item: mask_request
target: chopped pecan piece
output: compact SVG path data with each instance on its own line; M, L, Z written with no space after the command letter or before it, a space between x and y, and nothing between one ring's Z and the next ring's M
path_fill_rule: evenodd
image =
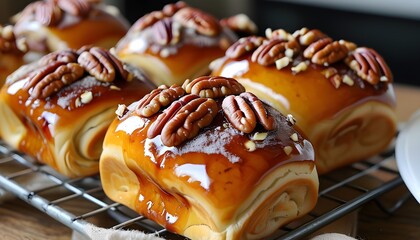
M251 37L242 38L228 48L226 52L226 56L230 58L235 59L239 58L243 56L249 52L251 52L263 44L264 39L263 37L253 36L249 36Z
M137 111L139 115L146 117L150 117L159 111L163 107L167 106L184 95L185 93L184 89L180 86L174 85L169 88L163 85L158 88L154 90L150 93L144 96L140 101L136 111Z
M111 82L115 79L117 74L120 74L126 80L128 76L128 72L124 68L121 62L108 51L104 49L97 47L91 47L88 51L82 52L79 56L77 60L80 65L86 69L86 71L97 78L97 80L105 82Z
M14 33L14 28L12 25L8 25L4 27L0 26L0 52L4 53L8 52L9 53L23 53L27 52L28 48L26 40L24 38L16 39L16 37Z
M91 6L89 1L85 0L58 0L57 3L57 4L62 10L71 14L75 16L83 16L81 17L88 15L91 9Z
M198 33L209 36L215 36L219 34L221 30L221 27L218 21L214 17L199 10L194 8L189 7L185 7L176 12L173 17L175 22L176 21L182 25L186 27L195 29Z
M258 30L256 25L247 15L243 14L239 14L220 20L220 24L230 29L235 32L240 33L245 33L251 35L251 34L255 34Z
M299 51L299 46L296 41L292 40L293 41L287 41L280 39L274 38L264 43L254 51L251 57L251 60L260 64L264 66L268 66L274 64L276 60L280 59L286 56L286 49L290 49L294 52Z
M76 51L69 49L65 49L67 50L58 51L50 53L44 56L40 59L40 63L43 65L50 64L48 63L54 62L58 62L56 61L69 63L73 62L77 62L78 55Z
M377 84L381 81L386 82L392 82L392 74L388 66L384 60L375 50L369 48L361 47L352 52L345 61L349 67L355 71L359 77L373 85Z
M273 31L271 31L269 38L272 39L277 39L287 41L289 41L293 39L293 36L289 33L283 29L277 29Z
M226 117L233 126L237 129L245 133L251 133L255 128L257 123L255 114L252 109L243 97L230 95L225 98L222 103L222 108L224 113Z
M84 69L79 65L75 63L53 62L31 76L25 88L29 90L32 88L30 94L32 98L46 98L59 91L63 87L72 83L78 80L82 77L84 73Z
M216 98L231 95L239 94L245 91L245 88L236 80L232 78L228 78L219 76L204 76L197 78L190 82L189 80L185 81L182 87L185 89L186 93L189 93L197 95L201 97Z

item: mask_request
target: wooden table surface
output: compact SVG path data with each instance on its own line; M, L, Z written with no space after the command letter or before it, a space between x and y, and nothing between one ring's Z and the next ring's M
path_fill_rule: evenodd
M412 196L396 212L390 215L383 212L372 202L367 203L358 211L357 234L358 238L367 240L372 239L418 239L420 235L420 203L419 205ZM35 240L48 239L53 239L62 240L71 239L72 234L72 230L44 214L40 211L20 200L15 199L0 205L0 239L31 239ZM398 85L395 89L398 104L397 111L399 121L406 121L415 110L420 109L420 88ZM389 199L394 199L407 191L403 184L387 194Z

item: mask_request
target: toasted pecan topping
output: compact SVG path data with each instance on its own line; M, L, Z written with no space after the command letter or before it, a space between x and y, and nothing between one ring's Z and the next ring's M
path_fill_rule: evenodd
M257 122L255 114L253 110L245 100L243 97L230 95L225 98L222 103L222 108L224 113L226 117L233 126L237 129L245 133L251 133L255 129Z
M392 74L389 68L386 63L383 59L375 50L369 48L361 47L355 50L346 60L347 65L356 72L358 76L373 85L377 84L381 81L386 82L392 82Z
M34 19L40 23L45 26L54 26L58 24L63 18L63 14L66 13L76 16L80 17L84 17L88 15L91 10L93 4L100 2L95 0L46 0L44 1L37 1L30 4L22 11L19 22L24 20L30 18Z
M210 96L200 96L192 93L177 86L173 86L169 87L162 85L140 100L134 112L139 115L146 118L155 118L147 130L147 138L154 138L159 135L163 144L167 146L176 146L196 136L202 128L210 125L213 121L217 114L224 114L231 124L223 123L224 129L232 125L237 129L245 133L249 133L253 132L259 123L266 131L274 130L275 126L275 119L271 116L263 103L254 94L246 92L239 91L220 100L214 99L226 96L223 94L219 96L220 90L213 90L217 93ZM206 86L217 89L220 85L211 85L215 80L209 81L210 77L202 77L193 87L198 84L211 84ZM258 141L264 140L267 136L267 132L255 133L253 140ZM230 86L232 83L240 85L236 80L220 77L214 77L214 79L222 80ZM117 113L120 118L124 115L125 108L121 108ZM184 86L188 85L188 81ZM239 89L243 89L242 85Z
M263 44L264 38L255 36L251 36L249 37L241 38L227 49L226 53L226 57L227 56L234 59L239 58L246 54L246 53L254 51L257 48Z
M198 33L209 36L215 36L219 34L221 30L221 27L218 21L212 16L206 13L194 8L189 7L185 7L176 12L173 17L175 21L179 22L182 25L186 27L195 29Z
M187 7L188 6L185 2L181 1L179 1L173 4L168 4L163 7L162 12L167 16L172 16L178 11L183 8Z
M163 107L167 106L184 95L185 93L184 89L180 86L174 85L168 88L167 86L163 85L158 88L154 90L150 93L146 95L141 99L137 108L137 112L142 116L146 117L150 117L156 113Z
M161 138L162 142L167 146L176 146L188 139L190 139L198 135L199 130L207 126L212 122L218 111L218 107L216 102L212 99L208 98L198 98L190 101L177 112L165 125L162 130L161 134Z
M342 45L337 41L334 41L330 38L324 38L312 43L307 47L303 53L305 57L310 59L313 63L321 65L329 65L344 59L347 56L348 50L346 46Z
M50 53L44 56L40 59L40 63L43 65L50 64L48 63L54 62L58 62L56 61L69 63L73 62L77 62L78 54L75 50L69 49L65 49L67 50L58 51Z
M225 98L222 103L222 108L224 113L226 117L233 126L237 129L243 132L247 133L251 133L255 128L257 123L259 123L267 130L273 130L275 126L274 122L275 122L274 118L267 112L263 104L253 93L245 92L238 96L231 95Z
M170 43L177 43L179 40L179 34L173 34L173 27L172 29L173 24L173 20L170 18L165 18L161 20L156 22L153 26L154 34L157 44L158 43L162 45L166 45Z
M186 93L189 93L197 95L201 97L217 98L233 94L239 94L245 91L245 89L239 82L232 78L229 78L217 76L204 76L197 78L190 82L189 80L185 81L182 87L185 89Z
M57 3L58 6L64 11L76 16L86 16L91 10L91 5L89 1L83 0L58 0Z
M384 60L377 52L370 48L358 47L355 43L344 40L335 41L317 29L302 28L291 34L282 29L272 30L266 28L266 37L261 37L253 36L241 39L230 46L226 53L227 58L235 59L249 57L252 62L255 62L263 66L270 66L274 65L278 70L289 69L295 74L309 69L311 64L321 65L325 67L321 72L331 83L335 88L339 88L343 82L348 86L359 85L364 85L360 81L356 81L354 74L348 74L347 70L342 68L341 63L346 63L349 68L354 71L359 78L368 82L373 85L383 82L387 83L392 82L392 73ZM342 70L337 71L336 67ZM291 65L293 65L289 68L285 68Z
M275 122L274 118L270 115L269 115L264 106L261 100L253 94L249 92L245 92L240 94L240 98L241 97L246 100L246 101L250 106L255 114L259 123L267 130L273 130L275 126L274 123Z
M117 74L120 74L123 78L127 78L128 72L124 68L121 62L117 59L108 51L104 49L97 47L93 47L86 51L81 53L78 58L78 63L86 69L91 75L95 76L98 80L106 82L112 82L115 78Z
M39 68L31 70L28 74L28 80L23 89L27 90L32 98L46 98L57 92L66 86L80 79L89 74L95 77L96 81L109 82L114 81L117 75L128 82L133 75L129 74L121 62L108 51L97 47L83 47L77 50L68 49L51 53L45 56L38 61ZM81 99L83 103L88 103L89 96ZM111 85L109 88L117 91L118 87Z
M301 30L296 31L293 35L297 40L298 38L299 43L304 46L307 46L319 40L326 38L328 38L329 37L317 29L314 29L310 30L306 28L302 28Z
M26 89L33 89L30 93L31 97L36 98L46 98L54 93L59 91L63 87L72 83L80 78L84 73L84 69L79 65L75 63L53 62L43 68L33 76L30 79L26 85Z
M299 46L296 41L287 41L280 39L276 39L276 38L265 42L265 43L256 49L253 53L251 57L251 60L260 64L264 66L266 66L274 64L276 60L280 59L286 56L286 50L290 48L293 52L297 52L299 50Z

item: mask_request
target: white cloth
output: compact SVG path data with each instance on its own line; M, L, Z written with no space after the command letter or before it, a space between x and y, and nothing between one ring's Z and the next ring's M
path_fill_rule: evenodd
M84 231L89 237L87 238L76 232L73 233L72 240L165 240L162 238L158 237L154 234L147 234L140 231L134 230L118 230L101 228L91 224L86 224Z
M310 239L311 240L356 240L356 239L343 234L335 233L327 233L325 234L319 235Z

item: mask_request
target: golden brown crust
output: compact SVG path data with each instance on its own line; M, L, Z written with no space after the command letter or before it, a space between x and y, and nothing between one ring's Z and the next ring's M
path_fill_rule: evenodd
M99 47L110 48L115 45L120 38L128 31L129 25L127 21L120 15L115 15L108 10L109 6L100 3L100 1L80 0L41 0L29 4L22 12L14 17L15 22L16 34L27 39L30 51L34 51L44 54L51 52L68 48L77 49L85 45L91 44Z
M291 35L283 30L267 31L267 38L251 37L240 40L227 50L226 57L219 61L212 74L236 78L245 88L286 114L291 113L296 119L298 124L314 145L317 152L317 166L319 171L323 173L358 160L371 156L383 150L392 139L396 129L395 114L393 110L395 106L395 99L392 88L392 74L382 57L372 49L360 47L353 43L343 40L335 41L318 30L311 30L304 28ZM378 135L377 142L361 147L363 140L366 136L363 132ZM383 126L382 130L375 134L364 126L370 125L369 121L378 121L378 126ZM349 114L359 109L366 109L375 106L364 118ZM352 122L353 117L359 119L360 124L348 124L338 132L333 133L338 126L347 122ZM286 44L292 44L293 47L287 47ZM354 149L347 147L354 145Z
M162 11L154 11L140 18L130 29L127 35L116 45L115 50L117 56L125 61L145 70L145 71L152 79L156 85L167 84L165 85L180 84L186 79L193 78L209 73L208 64L219 57L223 56L224 51L237 39L236 35L229 29L221 26L219 22L212 16L198 9L189 6L182 2L177 3L165 6Z
M24 127L24 131L19 133L12 131L4 135L4 140L14 148L34 157L43 163L50 165L61 173L70 177L90 175L97 173L101 142L104 136L105 130L113 118L118 103L130 103L150 90L152 86L141 72L125 65L123 71L130 71L131 78L123 78L124 74L117 74L112 82L103 82L92 76L84 66L78 64L77 60L83 53L78 54L77 51L67 50L60 53L53 53L38 61L22 67L10 75L0 94L0 113L10 112L4 118L5 122L1 127L0 132L8 131L9 124ZM7 120L12 117L17 118L14 123ZM91 48L100 51L108 53L105 49ZM44 65L45 61L50 63Z
M126 205L170 230L191 237L204 236L217 239L230 238L243 238L248 234L263 237L270 233L283 224L309 211L316 203L316 191L318 184L314 167L313 150L310 144L297 128L293 127L286 118L273 108L261 102L259 113L264 112L265 117L274 121L268 130L257 118L251 120L256 127L247 133L236 127L222 110L223 101L232 96L239 97L239 93L230 96L205 97L189 94L185 95L152 116L144 117L135 110L144 102L140 100L130 105L124 114L115 119L108 130L104 144L104 152L101 157L101 178L105 192L111 198ZM293 213L278 222L277 210L271 211L273 206L277 206L281 209L289 209ZM182 136L182 141L174 144L179 138L173 138L163 135L166 129L177 129L177 136ZM258 100L245 93L242 98L252 104ZM291 186L295 184L300 193L296 195ZM262 219L256 217L268 212L269 217ZM290 147L291 152L284 151L285 147ZM289 202L289 197L294 199Z

